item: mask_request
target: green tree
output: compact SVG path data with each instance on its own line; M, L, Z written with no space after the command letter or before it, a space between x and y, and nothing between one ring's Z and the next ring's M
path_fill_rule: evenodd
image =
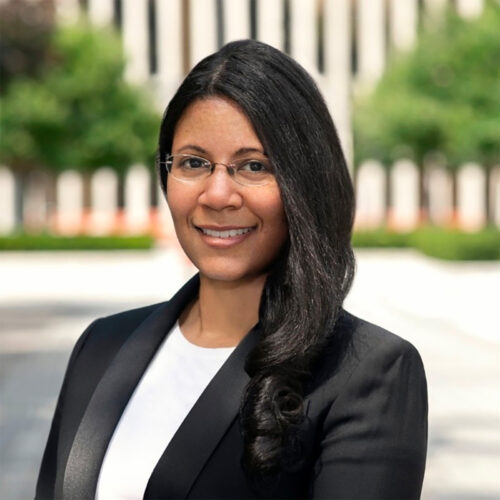
M57 27L51 42L51 62L37 79L20 76L11 80L5 92L0 98L0 162L10 166L21 176L32 169L41 167L54 172L73 167L87 173L101 166L110 166L122 173L133 162L153 163L159 117L153 107L152 101L144 91L130 85L123 80L124 58L120 41L114 32L108 29L96 29L83 22L77 25Z
M500 3L487 0L482 16L476 20L468 22L449 10L440 20L426 26L414 51L410 54L394 55L388 69L372 94L358 97L355 103L354 122L354 144L356 165L368 158L378 159L387 165L402 157L410 158L422 167L429 155L438 154L445 158L448 168L455 169L464 162L475 161L488 168L500 162Z

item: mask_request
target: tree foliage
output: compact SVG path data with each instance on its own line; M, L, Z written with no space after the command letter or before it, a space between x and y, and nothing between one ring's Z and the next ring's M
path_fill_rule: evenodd
M114 32L109 29L97 29L83 22L77 25L61 26L55 30L51 43L52 62L36 80L25 77L19 77L12 80L0 101L2 112L0 118L0 161L18 170L24 171L34 167L43 167L56 171L71 168L90 171L102 166L111 166L120 172L135 162L145 162L151 164L154 154L159 118L145 92L126 83L123 79L124 59L120 41Z
M434 153L444 156L449 167L454 168L467 161L476 161L488 167L500 163L500 3L487 0L482 16L474 21L464 20L450 10L440 19L427 25L412 53L393 56L387 71L372 94L359 97L355 103L354 126L355 159L357 164L366 159L373 158L388 164L401 157L413 159L418 165L423 165L429 155Z

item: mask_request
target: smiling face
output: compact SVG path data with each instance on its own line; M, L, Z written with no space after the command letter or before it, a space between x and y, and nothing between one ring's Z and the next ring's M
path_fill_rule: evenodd
M262 186L244 186L237 183L231 178L223 165L218 165L207 179L191 183L183 182L169 176L167 184L167 199L172 215L177 236L186 254L198 269L203 277L216 280L232 281L252 279L264 275L281 250L287 238L288 233L285 215L278 185L274 179L269 183ZM260 159L265 158L264 150L248 118L238 105L229 99L217 97L196 100L188 106L177 123L173 139L172 154L191 154L203 157L213 162L229 164L244 158Z

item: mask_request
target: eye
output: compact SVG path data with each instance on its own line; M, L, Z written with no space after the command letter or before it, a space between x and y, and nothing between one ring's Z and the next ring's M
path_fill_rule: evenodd
M252 173L266 173L270 171L267 165L261 161L257 160L245 160L240 163L238 169L240 171L247 173L247 172Z
M194 156L186 156L181 158L180 165L181 168L194 170L198 169L207 168L208 163L205 159Z

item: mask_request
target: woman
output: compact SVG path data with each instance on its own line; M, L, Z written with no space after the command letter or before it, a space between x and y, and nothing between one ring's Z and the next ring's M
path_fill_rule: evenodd
M427 400L425 375L418 352L408 342L341 309L353 278L354 260L350 244L354 207L352 186L335 129L323 99L309 75L293 60L271 47L255 41L232 42L199 63L186 78L168 106L161 126L158 161L161 181L181 246L200 271L170 301L100 319L90 325L74 347L58 402L37 485L37 498L308 498L417 498L420 494L425 464L427 431Z

